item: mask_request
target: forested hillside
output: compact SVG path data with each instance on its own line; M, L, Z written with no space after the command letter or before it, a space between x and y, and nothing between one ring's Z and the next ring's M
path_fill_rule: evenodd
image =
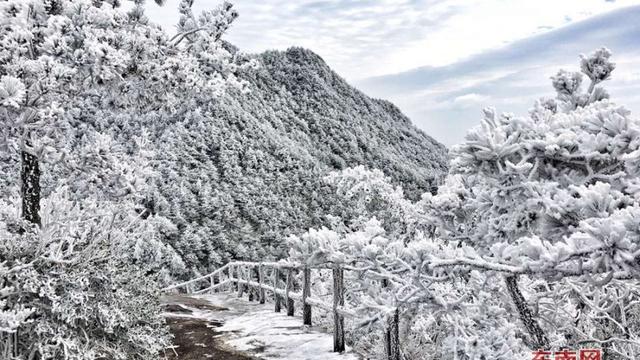
M227 258L254 259L285 254L284 241L288 235L327 224L326 214L342 214L347 206L323 180L329 171L360 165L380 169L398 185L402 185L409 197L415 199L433 187L447 170L446 148L418 129L393 104L370 98L348 84L311 51L299 48L292 48L284 52L272 51L249 58L237 54L236 61L246 63L252 59L258 66L247 67L237 75L249 83L241 89L233 90L217 101L202 107L207 109L178 120L155 134L158 147L158 191L147 204L151 212L170 218L163 232L166 241L175 247L190 268L208 268L217 266Z

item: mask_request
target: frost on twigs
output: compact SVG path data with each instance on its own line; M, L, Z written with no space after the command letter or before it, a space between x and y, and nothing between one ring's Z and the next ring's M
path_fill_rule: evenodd
M0 226L1 252L4 261L0 267L0 278L4 287L0 292L3 298L0 304L0 326L3 332L19 332L20 350L37 353L46 358L86 359L87 354L94 357L154 359L161 350L169 344L168 332L163 325L157 291L159 277L163 269L171 269L174 253L170 248L148 239L147 234L153 231L152 223L142 221L128 205L115 205L88 199L81 202L71 201L65 188L47 198L43 204L42 227L36 232L16 233L11 227ZM2 202L1 224L10 224L21 220L13 218L14 204Z
M601 49L587 57L581 56L581 70L591 82L585 93L581 88L582 74L562 70L551 80L558 96L556 100L545 99L537 102L527 118L508 115L496 115L495 111L486 112L482 126L470 131L466 142L453 148L453 172L469 177L469 193L473 195L465 205L474 209L473 215L461 224L451 223L439 233L442 238L461 238L467 244L476 248L486 262L477 265L496 267L500 263L504 272L525 274L541 285L527 288L521 281L520 287L531 305L538 313L537 319L553 345L575 347L581 341L612 344L608 351L623 357L639 355L638 339L624 329L638 327L634 314L639 310L634 306L628 306L628 292L621 290L626 286L635 286L639 268L640 246L638 228L639 215L638 190L636 186L640 123L623 107L609 102L607 93L596 85L609 78L615 66L609 61L610 51ZM584 299L583 293L593 294L594 301ZM614 341L619 337L633 339L629 341ZM621 299L614 294L620 290ZM605 312L605 303L611 304ZM575 318L563 314L574 314Z
M580 59L581 71L588 76L594 84L597 84L608 79L615 68L615 64L609 60L612 54L610 50L604 47L595 51L588 56L580 55Z
M612 72L615 68L615 64L609 60L611 53L607 48L602 48L597 50L588 56L582 55L580 64L582 73L560 70L556 75L552 77L552 84L557 93L557 98L566 110L570 111L578 107L583 107L595 102L610 98L609 95L604 88L596 86L600 83L610 78ZM583 73L591 80L587 90L583 93L581 88Z

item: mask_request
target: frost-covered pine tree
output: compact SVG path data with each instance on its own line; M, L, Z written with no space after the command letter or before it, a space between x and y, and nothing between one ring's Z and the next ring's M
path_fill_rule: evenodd
M153 166L154 150L149 141L150 124L178 116L196 103L218 95L229 85L243 85L234 79L230 55L220 44L219 37L237 15L228 2L196 19L189 12L192 1L184 0L181 9L194 25L172 38L144 17L143 1L136 0L128 13L118 7L120 1L59 0L0 1L0 93L3 178L1 193L0 217L0 331L3 335L0 350L3 358L32 359L155 359L168 344L168 334L160 314L157 291L166 275L185 267L172 249L159 241L158 232L167 222L146 208L146 194L153 192L153 178L157 176Z
M498 114L492 109L485 110L482 125L469 133L464 143L453 148L452 172L462 186L442 190L443 196L434 198L431 207L440 228L439 237L473 247L487 262L485 269L498 269L498 264L514 266L504 270L507 288L524 328L526 342L532 347L575 347L589 345L604 348L612 358L638 357L638 316L636 280L640 264L638 183L640 152L640 123L627 109L612 102L600 84L609 78L616 65L610 61L610 51L603 47L588 56L581 56L581 72L560 71L551 79L558 97L537 101L529 117L517 117L511 114ZM581 85L585 74L590 83L585 91ZM518 285L517 276L524 276Z

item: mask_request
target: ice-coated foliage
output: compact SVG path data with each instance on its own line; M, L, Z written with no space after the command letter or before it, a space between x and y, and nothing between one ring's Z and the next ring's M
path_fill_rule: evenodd
M0 229L2 264L0 271L3 299L0 314L0 326L5 333L17 332L22 357L37 356L44 359L94 359L98 358L121 359L155 359L171 342L159 312L158 283L162 274L181 262L171 250L149 236L154 232L152 221L142 221L133 210L88 199L80 202L71 200L68 189L61 188L42 201L42 231L15 233L23 220L15 217L16 204L3 202Z
M155 166L154 124L198 110L198 104L216 100L228 87L243 88L244 84L233 75L238 70L219 38L237 15L228 2L202 15L195 23L197 27L186 29L172 38L146 19L143 10L144 1L137 0L126 12L117 1L73 0L0 0L0 110L1 122L0 243L0 357L22 359L157 359L171 342L160 312L158 289L171 277L186 270L182 259L164 240L162 232L173 227L169 220L149 211L146 203L155 189L154 182L159 175ZM193 1L182 0L183 19L195 19L189 10Z
M637 278L640 270L640 201L638 177L640 149L640 123L628 110L610 101L598 84L609 78L614 67L608 49L601 49L588 56L581 56L581 69L591 82L586 92L582 90L582 74L562 71L551 79L557 98L538 100L528 116L521 117L486 108L482 124L469 132L464 142L452 149L451 173L435 195L427 193L416 203L401 200L401 192L378 172L360 168L344 170L329 177L343 196L358 199L353 222L310 232L291 239L290 257L301 262L338 262L358 271L347 277L350 305L361 311L363 322L374 323L388 315L390 307L400 306L405 323L401 332L407 358L436 359L510 359L531 357L531 350L591 347L601 348L609 359L632 359L640 356L640 297ZM374 336L366 332L360 335L355 346L375 348ZM413 226L396 228L398 218ZM369 277L357 275L359 270L369 272Z
M445 238L458 238L465 244L472 246L492 262L516 266L533 279L544 279L544 285L524 289L525 295L536 309L538 319L552 346L576 347L580 344L588 344L604 348L609 356L622 358L638 356L638 339L636 335L639 296L635 287L639 264L638 193L637 187L640 122L623 107L609 101L605 91L595 86L608 78L615 65L609 61L610 51L601 49L588 56L581 56L581 69L591 81L586 92L581 92L579 75L561 72L552 79L558 94L557 100L543 100L536 103L529 117L517 117L507 114L498 115L493 109L486 110L482 125L468 133L466 142L453 149L452 173L469 178L467 206L473 210L470 222L461 222L438 234Z

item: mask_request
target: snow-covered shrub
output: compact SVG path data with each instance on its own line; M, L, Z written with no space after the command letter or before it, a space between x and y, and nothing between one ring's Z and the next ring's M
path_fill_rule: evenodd
M448 246L439 241L418 234L407 243L401 239L389 237L377 219L372 220L344 232L325 229L311 230L300 237L291 237L291 259L312 264L338 264L355 270L345 271L346 304L359 315L350 324L348 339L356 349L372 356L381 356L386 319L397 306L401 312L401 340L405 356L414 359L445 359L475 354L473 358L488 358L505 359L520 358L526 355L526 348L517 336L519 328L502 305L509 300L508 296L495 291L501 290L501 276L478 271L457 273L433 273L425 267L432 261L461 258L469 255L477 258L475 251L469 247ZM327 278L319 293L331 295L331 278ZM415 210L420 207L414 203ZM325 301L331 301L329 296Z
M0 328L7 333L17 332L19 358L66 359L157 359L162 350L171 343L160 311L158 281L164 269L170 269L173 251L152 240L152 222L143 221L133 209L94 200L71 201L67 190L63 187L42 201L42 226L39 230L23 231L24 220L16 217L17 204L3 201L0 217L0 256L3 261L0 270L2 301L0 305Z
M366 169L363 165L352 168L348 168L338 172L332 172L325 178L325 182L333 187L338 195L343 198L342 207L336 206L338 218L332 219L333 225L344 228L356 228L365 224L373 217L381 221L382 225L387 233L396 239L401 237L409 239L419 232L431 231L431 228L420 222L420 215L412 202L405 197L402 187L393 185L390 178L378 169Z

